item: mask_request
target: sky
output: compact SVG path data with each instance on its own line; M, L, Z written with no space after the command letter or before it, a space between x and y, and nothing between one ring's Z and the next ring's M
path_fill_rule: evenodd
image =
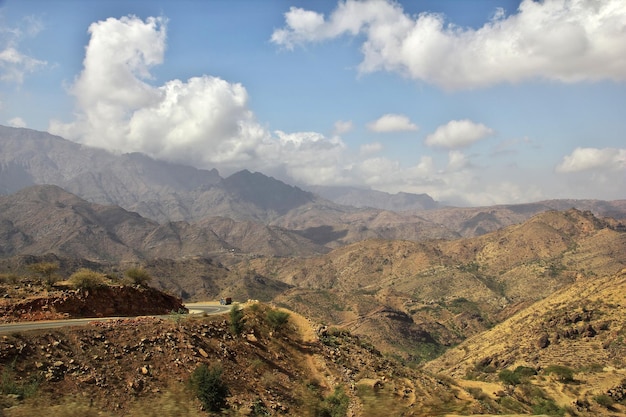
M121 153L142 152L155 158L207 169L217 168L223 177L242 169L261 172L294 185L354 186L388 192L426 193L441 202L463 206L521 203L557 198L626 199L626 0L424 0L402 1L380 0L264 0L132 0L0 0L0 124L46 131L80 143Z

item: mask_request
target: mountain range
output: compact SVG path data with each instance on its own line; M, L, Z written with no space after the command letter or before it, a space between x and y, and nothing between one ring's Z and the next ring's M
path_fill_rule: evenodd
M56 185L90 203L117 206L160 224L182 221L191 223L206 222L208 218L225 218L288 229L317 245L333 248L371 238L419 240L476 236L524 221L537 213L552 209L565 210L573 207L617 219L626 217L626 200L608 202L592 200L554 200L528 204L470 208L443 207L429 196L403 193L393 195L373 190L365 190L348 187L314 187L306 191L257 172L241 171L223 179L215 169L207 170L155 160L140 153L118 154L81 145L47 133L26 129L0 126L0 194L9 195L32 185Z
M338 361L360 361L360 356L338 358L337 342L349 333L367 350L371 346L399 363L421 367L414 381L426 378L435 386L445 379L446 390L474 397L468 400L476 412L534 412L572 409L571 415L602 415L606 403L626 400L624 297L626 258L626 201L554 200L523 204L482 207L445 207L426 195L384 193L352 188L315 187L305 190L259 173L244 170L222 178L216 170L204 170L155 160L140 154L116 154L83 146L42 132L0 127L0 273L4 287L16 277L33 275L28 266L41 261L58 263L60 275L67 276L82 266L120 278L129 267L141 266L152 276L151 285L189 301L231 297L236 300L259 299L304 315L314 322L331 326L321 339ZM553 366L571 367L580 386L567 387L564 381L549 379ZM530 370L518 388L498 380L501 371ZM617 416L624 408L617 404L612 410Z

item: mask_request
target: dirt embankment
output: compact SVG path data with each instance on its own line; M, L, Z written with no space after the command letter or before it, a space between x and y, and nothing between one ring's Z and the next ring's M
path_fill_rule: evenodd
M62 290L40 294L26 298L6 298L0 301L0 322L47 320L67 318L78 318L124 316L161 315L185 309L180 299L149 287L129 286L107 286L86 290Z

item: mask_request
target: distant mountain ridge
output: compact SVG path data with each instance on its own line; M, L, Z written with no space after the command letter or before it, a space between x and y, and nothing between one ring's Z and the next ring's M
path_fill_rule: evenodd
M242 171L225 179L220 176L217 170L203 170L184 165L155 160L143 154L135 153L117 155L103 150L84 146L44 132L0 126L0 194L10 194L28 186L40 184L56 185L91 202L119 206L160 222L181 220L194 221L210 216L225 216L240 220L252 220L267 222L293 208L320 199L310 193L258 173Z
M13 193L30 186L48 184L55 185L91 203L118 206L161 224L180 221L191 223L207 219L226 218L239 222L252 222L294 231L309 242L331 248L371 238L419 240L430 239L448 239L481 235L512 224L521 223L537 213L552 209L566 210L573 207L592 211L595 215L626 219L626 200L608 202L592 200L556 200L526 204L471 208L442 207L428 195L401 193L393 195L377 191L345 187L312 187L307 191L257 172L243 170L223 179L215 169L207 170L156 160L140 153L118 154L78 144L50 134L33 130L0 126L0 195Z
M412 210L411 211L429 210L441 207L438 203L427 194L416 194L401 192L394 194L373 190L353 187L337 186L312 186L306 188L324 198L339 204L361 208L372 208L399 212Z
M271 256L298 256L325 253L326 249L295 233L275 226L268 226L253 222L237 222L231 219L216 217L192 224L181 221L160 224L117 206L90 203L56 186L44 185L29 187L8 196L0 196L0 259L20 255L37 255L52 253L60 257L79 258L100 262L119 263L158 258L176 259L195 256L206 257L220 253L241 252Z

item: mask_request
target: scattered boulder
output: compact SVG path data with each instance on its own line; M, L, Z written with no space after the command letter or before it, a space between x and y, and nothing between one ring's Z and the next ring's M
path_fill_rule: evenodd
M549 335L547 333L543 333L539 338L537 341L537 347L541 349L544 349L548 347L550 343Z

